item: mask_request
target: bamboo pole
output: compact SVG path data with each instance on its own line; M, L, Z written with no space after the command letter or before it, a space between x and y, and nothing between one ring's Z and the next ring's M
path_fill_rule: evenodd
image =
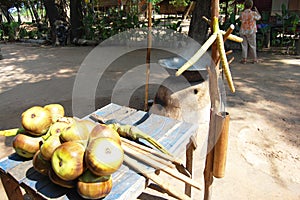
M192 199L188 196L180 192L179 192L177 188L175 188L167 182L166 182L160 177L154 173L150 173L144 165L138 162L125 154L124 157L124 162L130 167L139 173L140 173L146 177L154 182L166 191L171 195L179 199L184 200L190 200Z
M135 154L136 155L140 155L144 157L142 159L146 157L147 158L152 161L157 162L158 162L163 165L167 167L173 168L174 170L175 166L172 163L161 158L150 153L143 151L142 150L129 145L125 143L122 143L122 146L125 152L129 152L130 153L134 152Z
M200 185L199 183L188 177L178 172L171 168L170 168L169 164L165 163L163 159L162 161L160 158L152 158L154 157L149 155L151 154L145 154L134 150L127 146L122 144L122 146L126 154L128 154L133 157L154 168L154 169L163 171L173 177L190 185L199 190L201 190Z
M145 146L139 144L135 142L133 142L125 138L121 137L121 141L130 145L133 147L143 150L143 151L151 154L161 158L167 161L169 161L173 163L174 164L183 165L183 161L170 155L162 153L163 152L157 151L155 150Z
M149 0L148 5L148 28L147 43L147 47L146 64L146 77L145 92L144 109L144 111L147 111L148 109L149 90L149 86L150 72L150 65L151 55L152 39L151 35L152 27L152 2L153 1Z

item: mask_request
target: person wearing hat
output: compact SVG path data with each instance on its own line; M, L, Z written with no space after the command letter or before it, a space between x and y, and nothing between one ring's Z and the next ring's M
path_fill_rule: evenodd
M246 0L244 3L244 9L240 14L241 27L240 28L240 35L243 39L243 42L241 43L242 49L242 58L241 63L245 64L247 62L248 54L253 60L252 59L253 64L258 62L257 58L256 47L256 34L257 30L256 21L260 20L261 16L256 7L254 7L254 10L251 10L253 6L253 1L251 0Z

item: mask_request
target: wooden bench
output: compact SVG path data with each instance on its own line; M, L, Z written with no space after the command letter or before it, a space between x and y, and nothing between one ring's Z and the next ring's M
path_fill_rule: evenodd
M0 161L0 174L3 185L9 199L15 200L19 199L23 199L23 193L21 189L34 199L82 199L77 193L75 188L73 189L67 189L59 186L52 183L47 176L42 175L35 171L32 165L32 160L25 160L16 154L12 154ZM169 150L175 157L182 157L185 152L186 154L186 167L192 175L193 165L193 152L195 148L194 138L197 133L197 126L187 123L154 114L150 114L148 118L137 126L141 130L155 138ZM112 190L105 200L128 199L136 199L144 190L147 185L147 181L145 177L128 168L124 163L118 171L113 174L113 186ZM134 124L145 116L146 112L145 112L111 103L108 105L94 112L97 115L110 119L115 119L124 124ZM185 192L187 195L191 195L191 187L186 184ZM89 118L88 114L85 118Z

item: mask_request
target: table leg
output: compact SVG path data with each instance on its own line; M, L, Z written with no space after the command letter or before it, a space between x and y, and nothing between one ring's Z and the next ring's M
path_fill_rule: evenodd
M189 143L186 148L186 168L189 172L191 175L192 177L193 175L193 160L194 154L193 154L197 146L196 141L194 137L192 137ZM185 194L191 197L191 186L189 184L185 184Z
M23 199L23 195L21 191L20 187L17 181L15 180L7 174L2 172L0 172L0 175L2 183L6 193L9 200Z

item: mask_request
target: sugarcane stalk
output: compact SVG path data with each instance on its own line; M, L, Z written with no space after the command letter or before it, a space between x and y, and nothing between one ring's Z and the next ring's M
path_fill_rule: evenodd
M167 161L169 161L176 165L182 165L183 161L171 155L168 155L150 148L143 145L141 145L135 142L133 142L125 138L121 138L122 143L125 143L133 147L134 148L139 149L145 152L152 154L161 158Z
M194 64L199 60L212 44L216 39L217 38L217 34L215 33L213 34L212 34L199 50L181 67L180 67L176 73L176 76L178 76L180 75Z
M170 168L169 165L166 165L159 161L156 160L161 160L161 158L155 158L153 160L153 156L149 156L149 154L146 155L147 157L146 156L145 158L145 154L138 152L130 148L125 145L122 145L123 148L125 152L126 153L135 158L154 168L165 172L173 177L186 183L190 185L199 190L201 190L199 183L188 177Z
M166 148L153 138L140 130L136 127L131 125L123 125L116 123L115 123L107 125L117 131L121 137L129 138L130 139L135 140L139 139L143 139L147 141L155 147L160 151L168 155L171 155Z
M122 143L122 146L125 152L127 152L127 150L130 152L133 148L134 150L137 154L138 154L148 157L150 159L158 162L165 166L172 168L176 168L175 167L172 163L161 158L150 153L142 151L143 150L134 147L126 143ZM127 149L131 149L129 150Z
M125 124L121 124L112 122L108 123L108 120L96 114L93 114L89 117L91 117L95 120L96 120L100 123L105 124L116 131L117 131L120 136L129 139L134 140L143 139L147 141L155 147L164 154L171 155L166 148L153 138L137 128L136 126Z
M154 182L170 194L175 197L182 200L190 200L192 199L188 196L178 191L178 189L173 187L169 183L165 181L160 177L154 173L149 173L149 171L145 166L134 159L130 158L129 156L125 154L124 157L124 162L130 167L134 170L146 177Z
M221 33L218 33L217 36L217 43L219 52L222 65L224 72L226 78L230 89L233 93L235 92L235 88L233 82L227 59L225 51L223 44L223 37Z

